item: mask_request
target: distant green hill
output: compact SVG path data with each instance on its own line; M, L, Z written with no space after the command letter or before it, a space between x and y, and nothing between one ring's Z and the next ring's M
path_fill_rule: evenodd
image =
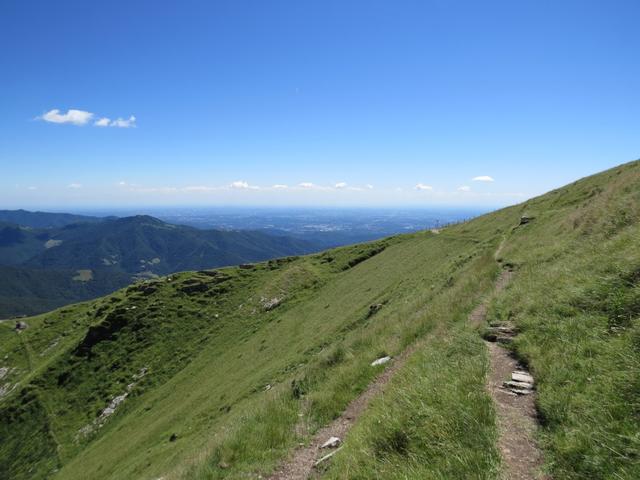
M251 262L290 255L308 253L315 248L307 241L249 231L239 232L195 229L190 227L171 225L149 216L123 217L90 222L71 223L61 227L40 229L5 223L0 224L0 264L4 273L0 279L0 318L14 315L39 313L65 304L105 295L138 279L150 278L177 271L207 268ZM25 217L28 211L16 217Z
M21 209L19 210L0 210L0 222L10 223L26 227L37 228L56 228L75 223L83 222L90 223L101 222L103 218L91 216L70 214L66 213L40 212L33 212Z
M301 257L272 260L252 266L172 274L133 285L105 297L26 319L27 330L17 331L12 324L0 323L0 479L230 479L267 477L290 452L338 414L385 368L370 363L385 354L394 357L418 340L417 348L345 438L343 448L316 475L325 479L408 479L501 478L495 411L485 387L488 356L479 332L467 322L468 313L492 291L495 279L506 264L516 272L511 284L489 304L489 321L510 321L519 332L511 347L535 376L540 433L546 468L552 478L640 478L640 162L631 162L528 201L437 232L426 231ZM116 253L118 262L128 262L126 246L146 245L144 231L165 228L145 218L132 231L133 240L115 249L109 241L91 263ZM160 245L153 251L170 252Z

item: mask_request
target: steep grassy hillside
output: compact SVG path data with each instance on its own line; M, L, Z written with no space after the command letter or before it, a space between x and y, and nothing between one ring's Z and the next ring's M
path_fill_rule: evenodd
M488 361L479 333L466 324L467 315L490 291L502 265L508 264L517 271L512 284L490 304L489 320L510 319L521 332L513 347L536 375L542 419L541 438L548 468L556 478L638 478L640 401L639 247L640 163L633 162L519 205L441 231L400 236L305 257L291 257L242 268L183 273L138 283L104 298L27 319L29 328L17 334L10 323L0 325L0 478L116 479L125 478L257 478L272 471L289 451L338 414L383 368L369 365L377 357L397 354L412 344L418 347L346 438L344 447L321 473L328 478L497 478L500 468L494 410L483 385ZM520 225L522 214L532 220Z

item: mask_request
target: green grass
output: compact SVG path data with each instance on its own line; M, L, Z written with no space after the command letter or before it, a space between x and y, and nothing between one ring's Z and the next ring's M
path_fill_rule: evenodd
M219 277L190 271L125 289L109 296L27 319L30 328L17 335L9 324L0 324L0 366L13 368L0 384L17 387L0 400L0 478L115 479L233 479L268 475L289 451L335 417L382 371L369 363L383 354L395 356L416 341L419 347L361 418L324 474L328 478L497 478L500 470L494 413L484 387L488 359L480 336L465 323L469 311L489 294L500 267L493 257L502 241L498 261L518 269L512 284L490 305L489 320L511 320L521 332L513 347L536 375L539 407L543 420L540 436L548 470L557 478L638 478L639 427L639 241L640 169L636 161L516 206L447 228L437 235L425 232L327 251L321 254L267 262L250 269L226 268ZM129 395L102 427L85 436L77 434L133 382ZM522 214L533 217L531 224L517 226ZM148 373L141 379L134 378L144 367ZM373 315L369 306L383 304Z

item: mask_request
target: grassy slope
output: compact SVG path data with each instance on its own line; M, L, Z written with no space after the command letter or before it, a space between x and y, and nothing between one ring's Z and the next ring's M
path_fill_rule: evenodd
M0 404L0 477L81 479L86 478L246 478L247 474L267 473L291 448L336 414L379 372L368 364L381 354L395 354L417 339L422 345L354 429L326 475L330 478L494 478L499 467L493 409L483 389L486 358L482 341L465 324L466 315L490 290L499 268L492 256L502 238L507 238L501 255L520 270L511 287L491 306L491 317L512 319L523 331L515 346L530 363L540 385L539 403L546 422L542 435L550 467L558 477L632 477L637 473L638 391L638 238L637 215L640 168L634 163L539 198L445 230L439 235L424 233L391 238L382 252L380 243L338 249L318 255L261 265L254 270L223 269L229 277L220 282L202 274L185 273L155 284L157 290L148 294L132 288L102 299L29 319L31 328L18 336L0 324L0 366L18 367L2 381L21 385ZM77 430L92 421L113 397L121 393L143 366L150 370L99 432L76 441ZM121 328L88 350L76 348L86 339L87 327L100 322ZM281 306L266 312L260 298L286 297ZM523 211L536 217L530 225L513 229ZM181 291L191 283L209 290L190 295ZM369 304L385 303L380 312L368 317Z
M506 291L492 302L488 321L513 321L521 332L513 349L532 369L539 388L538 406L542 417L541 441L549 471L555 478L640 478L640 162L632 162L513 207L448 230L451 235L459 228L471 229L484 222L511 219L499 260L516 265L518 273ZM491 433L481 409L469 404L483 386L481 360L476 364L450 352L474 343L463 329L453 329L446 338L417 353L407 367L393 381L387 395L375 402L347 439L345 449L338 454L326 478L496 478L491 468L477 468L475 454L494 454L477 440ZM389 434L404 434L402 451L379 447L380 439L397 438ZM522 215L536 217L529 225L517 226L512 220Z

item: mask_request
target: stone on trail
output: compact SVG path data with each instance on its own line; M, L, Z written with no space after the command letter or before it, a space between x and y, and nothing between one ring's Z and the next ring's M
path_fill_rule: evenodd
M511 378L513 381L527 383L533 385L534 381L533 377L530 374L523 372L516 371L512 373Z
M315 462L314 466L316 467L322 463L323 462L329 459L339 451L343 448L341 447L337 449L324 456Z
M371 366L375 366L382 365L390 361L392 357L388 356L384 356L386 357L382 357L376 360L371 363Z
M525 389L517 388L510 388L510 391L518 395L525 395L532 394L533 392L533 390L529 388Z
M320 448L324 449L325 448L334 448L338 447L341 443L341 442L340 438L333 436L332 435Z
M512 380L513 381L509 381L503 382L503 386L510 388L531 389L533 385L531 383L514 381Z

